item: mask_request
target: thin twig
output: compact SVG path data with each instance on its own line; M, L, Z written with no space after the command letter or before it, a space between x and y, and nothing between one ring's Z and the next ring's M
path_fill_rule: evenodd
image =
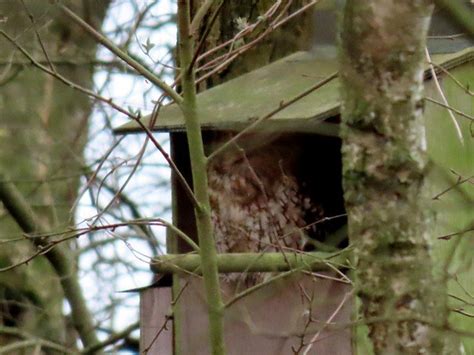
M468 232L474 231L474 227L457 232L455 232L448 234L446 234L437 238L437 239L444 240L449 240L454 236L460 235L464 234Z
M429 97L426 97L425 95L424 100L425 100L440 106L445 108L471 121L474 121L474 116L469 115L464 112L461 111L443 103Z
M45 233L47 232L31 233L25 234L23 238L18 238L16 241L28 240L39 246L33 254L22 260L13 264L0 269L0 273L11 270L19 266L26 264L37 256L44 255L60 244L79 237L89 233L100 231L114 231L119 228L125 227L146 225L147 226L158 226L172 229L172 230L192 248L198 252L199 247L188 235L172 224L161 218L153 218L151 219L144 219L132 220L124 222L95 226L90 225L86 228L68 229L64 231ZM46 240L53 237L62 237L51 241ZM2 188L0 182L0 198L1 200ZM141 254L148 259L152 259L152 257ZM134 253L135 249L131 248ZM150 263L148 260L144 262Z
M137 170L146 148L147 142L146 140L141 149L137 155L137 162L133 166L131 171L125 180L116 192L116 193L106 206L100 211L99 210L94 220L92 223L94 225L99 222L102 216L114 203L119 195L123 192ZM97 198L96 205L98 205L99 194L102 187L103 186L99 185L99 189L97 194ZM112 174L114 170L119 169L116 166L111 172L104 177L104 182L108 175Z
M443 195L455 188L465 183L471 181L469 180L474 179L474 175L471 176L466 178L463 178L459 176L456 182L456 183L450 186L436 195L431 199L436 200L437 200Z
M441 65L438 64L434 62L429 62L429 64L434 66L438 70L442 72L447 75L450 79L452 79L457 86L461 88L464 92L470 96L474 96L474 92L473 92L469 90L471 89L465 86L452 74Z
M193 191L189 185L179 169L166 151L159 143L154 136L150 128L145 125L140 119L135 120L144 131L148 137L166 160L172 170L176 175L185 192L189 198L192 203L194 207L198 207L199 204L195 196Z
M342 308L343 306L346 302L352 295L353 293L353 289L349 292L345 293L343 298L342 300L331 315L330 316L325 323L311 339L309 343L304 351L302 355L308 355L313 345L318 339L321 333L332 321Z
M137 118L135 116L125 109L114 103L113 103L112 99L105 98L88 89L81 86L76 83L71 81L63 76L57 72L50 69L43 65L39 62L27 51L5 32L2 30L0 30L0 35L4 36L8 41L12 44L26 57L30 60L31 64L39 69L52 76L56 78L66 85L74 89L109 105L114 109L124 114L130 118L135 119Z
M214 24L218 17L218 15L224 3L224 1L220 1L219 5L218 6L212 15L210 19L206 25L206 28L195 49L193 57L190 64L190 67L194 67L203 46Z
M26 11L31 22L36 36L41 48L47 62L53 72L57 72L53 65L48 54L44 44L37 29L36 23L35 19L33 15L29 10L24 1L25 0L21 0L21 2Z
M215 63L216 67L213 70L198 78L196 82L199 83L209 77L220 71L231 63L235 59L245 52L254 47L268 35L291 19L300 14L319 2L321 0L314 0L283 19L278 21L286 10L288 6L279 14L273 22L269 24L263 33L249 43L234 49L233 46L235 42L249 34L261 23L271 17L274 13L277 7L272 7L255 23L249 26L240 32L230 40L225 42L220 45L213 48L199 57L198 56L197 62L201 61L206 57L229 44L231 46L230 50L225 54L213 59L200 68L197 69L197 72L212 67Z
M144 351L140 352L144 355L148 354L151 348L158 338L163 331L168 330L167 325L170 320L172 320L172 316L166 314L164 323L163 324L157 332L147 347L142 350Z
M111 41L83 20L67 7L61 4L56 5L72 20L104 46L136 70L140 74L157 86L179 105L182 103L182 99L180 95L162 80L152 73L141 64L119 48Z
M160 218L159 221L165 226L174 232L181 238L190 246L191 246L194 251L199 252L200 250L199 246L185 233L180 229L173 224L166 221Z
M440 84L434 67L431 63L432 62L430 54L427 47L425 47L425 52L426 58L429 64L429 66L435 86L438 92L442 99L443 103L447 106L449 106L449 104ZM452 111L448 110L448 113L452 120L456 130L459 139L462 145L463 143L464 146L464 141L462 132L460 126L455 117Z
M230 51L227 53L212 60L207 63L202 67L195 70L198 72L204 69L208 69L209 65L218 62L222 62L224 57L227 57L231 55L233 51L233 47L236 42L241 39L253 32L260 24L272 17L282 1L278 1L271 6L264 14L260 16L255 23L249 25L240 31L232 38L228 40L223 43L212 48L198 57L197 61L200 62L205 58L218 51L230 45ZM253 41L249 43L253 43Z
M131 333L136 330L140 328L140 324L139 322L135 322L121 331L117 333L111 335L110 337L103 341L87 348L80 353L85 354L94 354L99 350L103 349L109 345L111 345L125 338Z

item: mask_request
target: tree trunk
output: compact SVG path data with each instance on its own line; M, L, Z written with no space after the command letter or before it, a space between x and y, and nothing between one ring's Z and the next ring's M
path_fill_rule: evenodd
M261 67L297 51L310 49L313 32L313 22L312 9L309 9L273 31L254 47L241 55L227 67L206 81L206 87L211 87ZM247 24L255 23L275 2L266 0L260 1L244 0L246 1L224 1L213 26L202 47L201 54L233 38ZM293 1L283 14L282 18L295 12L311 1L308 0ZM237 42L233 48L251 41L268 28L263 25L242 42ZM208 15L200 29L201 36L203 35L210 19ZM205 61L226 53L226 50L220 50L214 56L208 57ZM201 6L204 1L195 1L194 8L195 12ZM279 9L283 9L289 1L283 1ZM212 13L218 8L214 5L208 13Z
M436 332L446 326L448 313L446 305L445 291L433 277L429 241L429 216L423 193L426 167L424 129L422 120L423 104L422 90L423 70L423 52L432 9L431 2L426 0L406 1L369 0L365 1L348 1L345 9L342 36L341 67L342 97L343 178L346 206L349 219L349 234L356 261L357 296L361 299L363 320L368 324L370 338L376 354L441 354L447 334L440 335Z
M82 152L87 136L87 122L93 105L90 99L36 68L31 63L16 47L0 35L0 62L2 77L1 82L0 171L7 174L27 198L47 230L62 231L71 224L70 208L75 200L82 166ZM51 1L18 1L0 2L0 12L3 17L2 29L39 62L85 88L92 88L92 81L96 44L89 36L65 19ZM63 313L64 295L58 278L45 257L37 257L27 264L0 274L0 317L4 326L10 326L53 341L64 343L66 336L66 318ZM110 1L74 0L66 4L95 27L100 26ZM35 252L27 240L8 242L0 251L0 265L7 266L17 263ZM5 241L20 237L22 233L4 209L0 209L0 237ZM13 340L2 336L0 344L4 345ZM71 347L78 341L73 338Z

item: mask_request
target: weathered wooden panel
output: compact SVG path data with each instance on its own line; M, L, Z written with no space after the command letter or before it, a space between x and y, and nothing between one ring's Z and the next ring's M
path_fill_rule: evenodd
M147 355L171 355L173 342L172 331L173 327L172 320L168 320L166 316L170 315L171 299L171 287L161 287L159 288L148 288L141 292L140 299L140 318L141 322L140 327L141 334L140 339L140 351L142 353L148 349Z
M351 330L349 326L352 302L350 295L351 287L340 282L303 275L295 275L288 279L268 285L233 304L225 313L225 338L227 354L234 355L248 354L265 355L292 354L294 349L302 349L298 354L339 355L351 355ZM181 339L177 339L181 345L183 355L192 354L209 354L208 341L208 324L205 299L202 281L195 277L182 278L183 291L180 298L181 323L179 332ZM313 320L308 323L310 313ZM224 290L227 295L231 294L229 290ZM312 341L311 347L307 348Z

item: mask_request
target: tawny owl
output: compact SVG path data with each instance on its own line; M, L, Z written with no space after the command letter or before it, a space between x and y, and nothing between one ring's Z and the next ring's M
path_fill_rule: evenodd
M312 202L310 198L304 194L297 177L297 153L293 147L277 142L261 145L258 136L252 136L253 143L241 143L216 157L209 166L208 173L210 197L217 249L221 253L246 252L272 252L298 250L303 250L309 234L316 232L317 225L310 224L323 216L322 208ZM231 274L224 278L229 282L249 287L263 280L266 275L259 273L255 274Z

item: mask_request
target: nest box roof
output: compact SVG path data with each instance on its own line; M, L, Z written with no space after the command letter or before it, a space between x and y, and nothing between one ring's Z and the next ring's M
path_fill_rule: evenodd
M256 119L265 115L277 108L282 103L296 96L338 70L338 63L335 58L329 59L315 58L311 52L298 52L273 63L205 91L198 95L198 113L203 129L220 130L237 130L243 128ZM337 133L337 125L329 123L323 121L338 114L340 105L339 94L339 81L335 79L281 111L262 123L262 129L281 129L294 132L312 132L332 135ZM159 131L179 131L184 130L184 118L180 109L176 104L170 104L161 108L158 118L152 130ZM432 61L448 70L474 59L474 46L455 53L432 55ZM130 122L117 128L115 132L120 134L138 132L142 130L136 122ZM144 124L149 125L150 115L142 119ZM425 77L429 77L428 70Z

